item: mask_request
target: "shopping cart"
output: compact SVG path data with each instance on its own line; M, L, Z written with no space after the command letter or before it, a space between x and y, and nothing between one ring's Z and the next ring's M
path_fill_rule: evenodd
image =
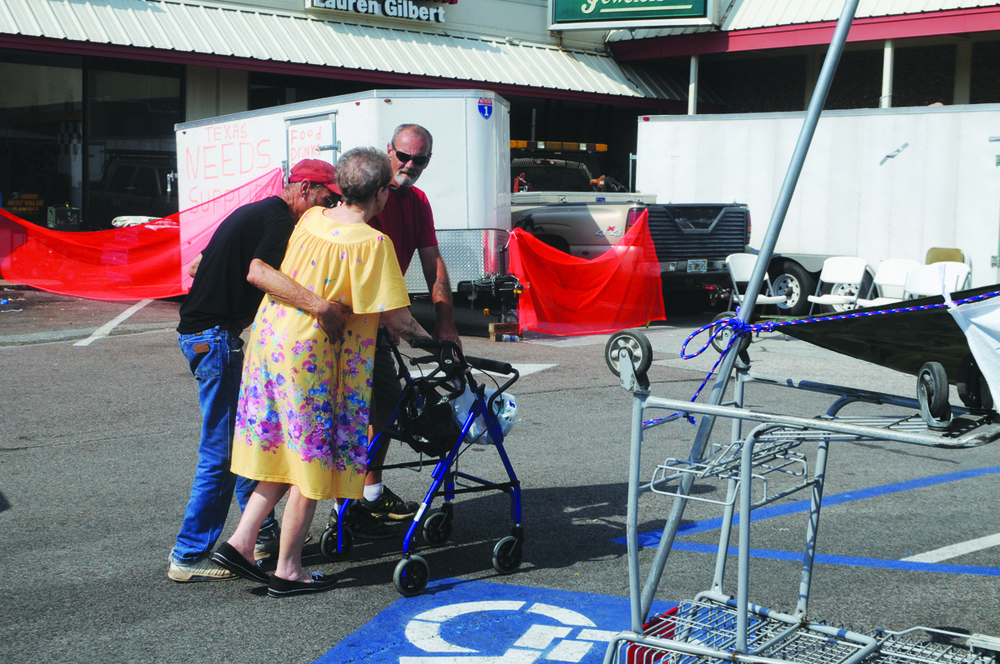
M414 376L410 373L398 348L391 345L398 371L397 378L404 381L402 395L383 431L369 442L368 458L375 460L392 439L404 442L420 455L418 460L382 466L382 469L432 467L430 485L405 535L402 556L394 571L393 583L400 594L410 596L420 593L429 581L429 566L425 559L413 552L417 530L429 546L442 546L450 539L454 514L453 498L459 494L482 492L503 492L511 498L511 534L499 540L493 550L492 565L499 574L511 574L521 565L524 535L521 519L521 487L504 446L505 436L513 424L517 403L506 390L519 379L519 372L508 363L465 355L455 342L430 339L417 339L410 342L412 348L431 351L430 355L410 359L410 365L429 365L429 373ZM321 537L320 545L322 556L332 561L344 560L353 546L353 537L345 518L352 502L348 499L338 506L336 519L332 519ZM506 481L495 482L458 470L459 458L473 445L488 445L495 449L506 472ZM444 498L440 510L427 514L434 498ZM486 372L509 376L502 385Z
M741 349L732 401L712 405L653 397L645 374L653 360L650 342L640 332L624 331L611 336L605 351L611 368L633 399L627 518L627 535L632 627L612 638L604 662L663 662L697 664L717 662L823 664L927 664L996 664L1000 640L992 636L957 634L920 626L904 632L860 632L811 620L807 610L829 447L831 442L883 440L949 449L975 447L1000 440L1000 420L995 412L973 412L958 408L954 420L945 428L928 423L920 413L922 400L859 389L752 374L747 349ZM749 577L751 512L805 490L811 495L796 606L792 613L783 613L749 602ZM716 503L723 511L712 587L663 615L648 616L654 596L688 501ZM646 432L674 420L677 413L697 414L733 423L728 441L707 443L696 439L689 458L669 458L657 465L649 481L641 481L640 465ZM756 411L743 406L747 387L756 383L827 394L834 400L823 416L809 418ZM646 491L672 498L672 506L645 583L640 585L638 521L638 497ZM723 593L731 531L739 512L736 597ZM726 487L723 500L690 495L694 482L718 482ZM858 403L895 407L892 414L872 415L869 408L847 409ZM670 412L666 417L650 417L653 411ZM920 631L930 635L930 641L917 637ZM964 645L951 645L953 639L965 639ZM812 460L805 446L815 450Z

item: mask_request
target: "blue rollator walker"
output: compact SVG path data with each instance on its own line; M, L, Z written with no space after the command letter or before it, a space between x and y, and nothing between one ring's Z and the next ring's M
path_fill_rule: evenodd
M492 565L499 574L512 574L521 564L524 535L521 523L521 496L520 485L503 444L505 434L513 422L514 398L505 391L519 379L519 372L508 363L465 355L455 342L430 339L410 340L411 347L431 351L431 355L410 359L410 365L428 364L435 366L427 375L412 377L397 347L391 346L397 364L398 378L404 380L403 393L385 428L369 442L368 459L376 459L392 439L403 441L421 455L419 460L382 466L382 469L433 467L431 484L405 535L401 561L396 565L393 581L398 592L404 596L415 596L425 588L429 579L429 567L425 559L412 552L414 536L419 528L426 544L439 547L447 542L451 534L454 510L452 501L457 494L498 491L510 495L513 526L510 535L500 539L493 550ZM494 445L507 474L507 482L494 482L459 471L457 460L470 445L484 443ZM337 561L346 557L353 546L353 535L344 520L352 500L340 503L335 524L328 525L321 538L321 552L328 560ZM487 374L479 374L478 381L471 369L511 376L494 390L485 385ZM441 509L424 517L436 497L444 497ZM469 408L453 408L453 401Z

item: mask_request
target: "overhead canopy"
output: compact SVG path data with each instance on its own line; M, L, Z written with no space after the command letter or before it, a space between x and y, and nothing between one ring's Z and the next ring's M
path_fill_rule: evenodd
M606 41L619 61L671 56L829 44L843 1L805 2L798 0L720 0L719 25L666 28L622 29L609 31ZM847 41L852 42L961 34L1000 30L1000 0L864 0L859 4Z
M237 6L206 5L190 0L102 0L98 2L77 2L62 0L4 0L0 13L0 47L58 50L80 54L122 56L124 51L146 50L142 57L209 66L229 66L317 74L316 68L336 69L336 76L423 87L486 87L501 93L528 95L545 91L549 97L594 101L593 95L613 97L606 102L654 106L686 100L686 89L663 74L641 65L620 65L608 54L509 40L425 32L321 20L308 16ZM706 90L699 101L713 103L718 101Z

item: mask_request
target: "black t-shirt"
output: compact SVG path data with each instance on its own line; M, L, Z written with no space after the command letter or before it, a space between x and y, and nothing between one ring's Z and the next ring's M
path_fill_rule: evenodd
M295 223L284 200L275 196L237 208L219 226L204 250L189 293L180 308L180 323L176 330L181 334L194 334L216 326L229 325L254 318L264 293L246 281L250 264L255 257L275 268L279 268Z

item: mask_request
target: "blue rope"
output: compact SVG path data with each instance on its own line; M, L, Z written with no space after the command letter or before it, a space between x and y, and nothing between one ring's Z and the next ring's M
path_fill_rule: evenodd
M994 291L952 302L947 299L943 303L879 310L843 313L839 315L808 318L800 318L784 321L770 321L754 324L745 323L737 317L728 318L705 325L689 335L682 345L680 355L682 359L693 359L706 351L719 334L731 329L732 333L726 346L703 380L690 401L695 402L722 361L734 345L745 337L749 337L754 333L766 332L770 333L783 326L798 325L821 321L830 321L870 317L903 312L937 309L980 301L1000 295L1000 291ZM693 354L687 354L686 350L689 343L694 339L710 329L712 332L705 344ZM670 416L644 422L644 426L675 420L682 416L694 425L696 419L688 412L679 412ZM737 316L740 310L737 306Z

